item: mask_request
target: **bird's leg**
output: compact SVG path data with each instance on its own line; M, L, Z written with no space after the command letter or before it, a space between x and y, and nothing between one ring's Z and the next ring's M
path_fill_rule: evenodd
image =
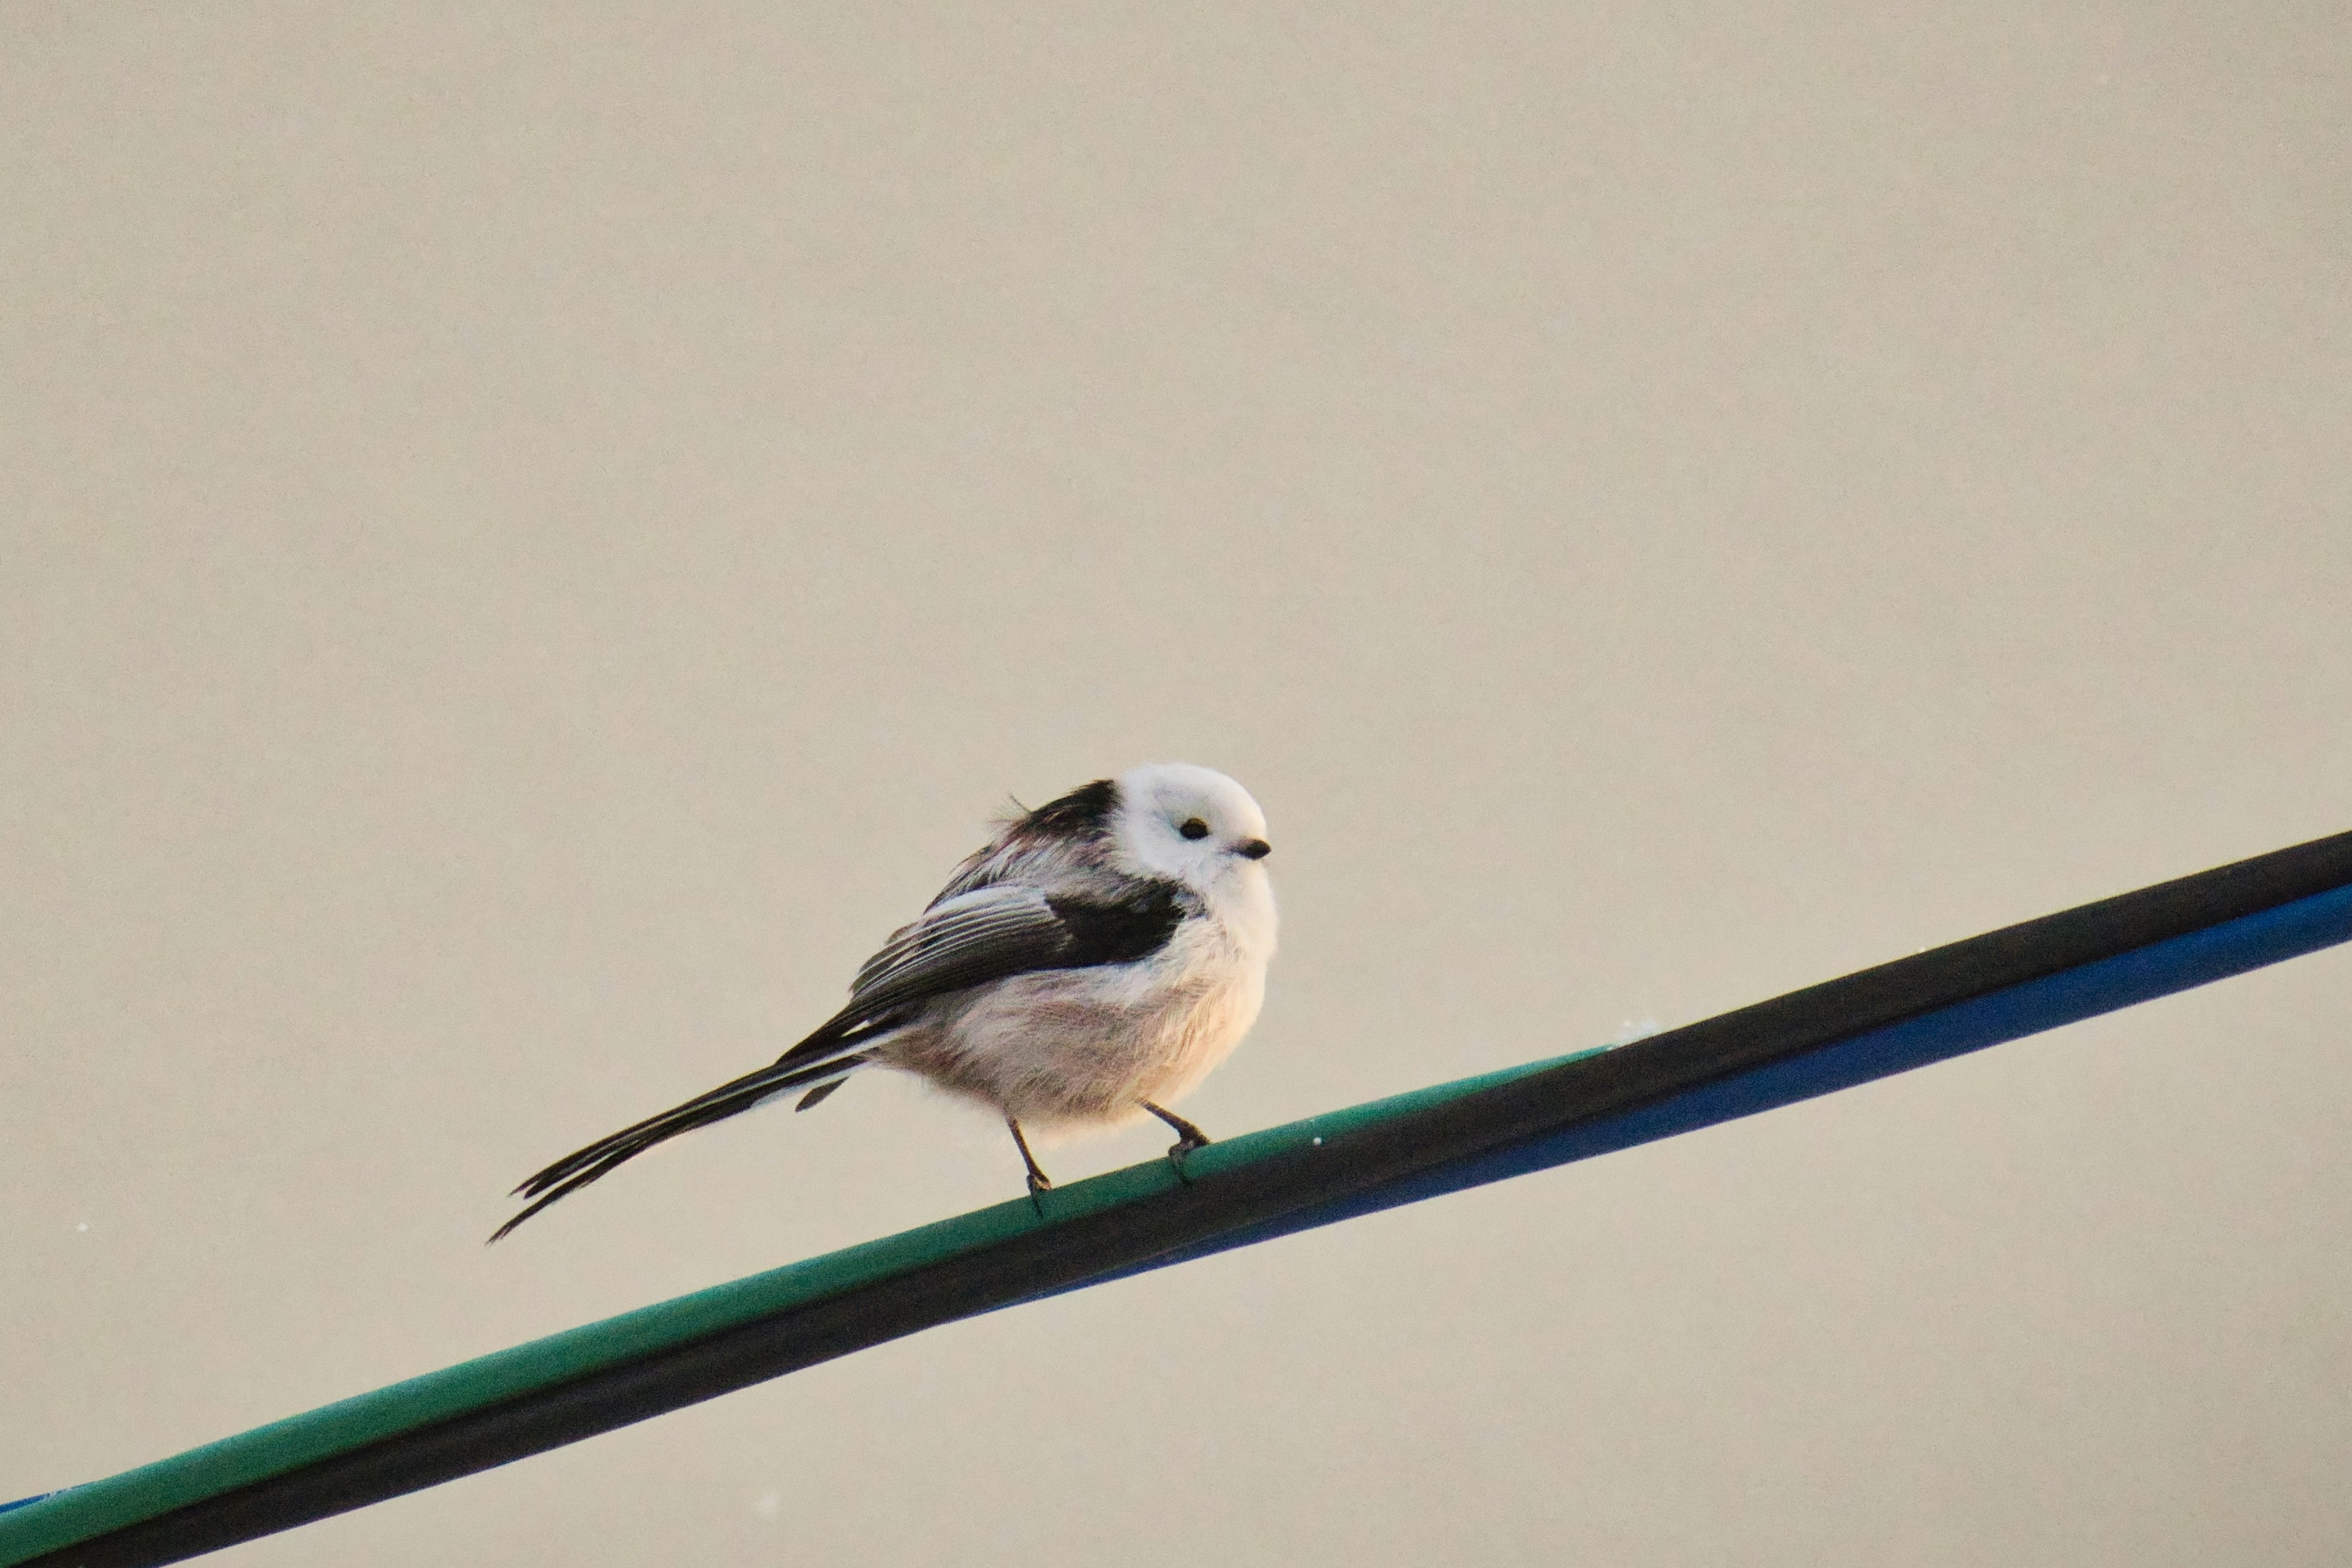
M1210 1143L1213 1140L1194 1123L1152 1102L1143 1101L1143 1108L1179 1133L1179 1141L1169 1149L1168 1156L1181 1178L1184 1177L1185 1158L1194 1151Z
M1033 1203L1042 1216L1043 1209L1039 1194L1052 1187L1053 1184L1035 1161L1016 1120L1007 1117L1006 1124L1020 1152L1026 1168L1027 1183Z
M1171 1150L1171 1154L1186 1153L1213 1142L1202 1129L1189 1121L1152 1102L1144 1101L1141 1107L1180 1134L1180 1142Z

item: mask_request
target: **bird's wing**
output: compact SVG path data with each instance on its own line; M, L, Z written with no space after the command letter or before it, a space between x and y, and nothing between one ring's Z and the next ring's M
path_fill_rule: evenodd
M1090 892L1051 893L1032 886L999 884L964 892L936 904L916 921L899 931L861 967L854 982L848 1012L874 1017L894 1014L917 1002L1022 973L1129 962L1147 956L1165 943L1186 911L1188 896L1174 883L1134 879L1108 898Z
M1098 885L1060 891L1007 882L979 888L936 902L915 921L901 929L858 969L846 1006L777 1059L777 1066L803 1068L861 1051L929 999L1024 973L1131 962L1147 956L1164 945L1197 899L1177 882L1130 877L1108 889Z

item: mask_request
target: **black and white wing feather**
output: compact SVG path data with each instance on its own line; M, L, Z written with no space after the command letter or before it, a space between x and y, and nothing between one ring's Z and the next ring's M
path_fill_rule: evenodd
M1055 894L1034 887L999 883L945 899L899 932L862 966L853 984L848 1014L889 1015L910 1004L1020 973L1133 962L1162 947L1191 906L1194 897L1175 882L1130 879L1108 899L1089 891Z
M908 1004L1027 970L1057 967L1075 945L1074 934L1054 910L1051 897L1035 887L1002 884L983 887L935 903L921 918L900 930L858 969L845 1012L879 1017Z
M909 1021L932 999L1023 973L1134 962L1163 947L1192 904L1192 895L1173 882L1120 878L1116 887L1060 895L1021 884L995 882L946 894L913 923L900 930L859 969L847 1005L772 1064L589 1145L536 1173L515 1191L532 1202L492 1236L493 1242L549 1205L670 1137L737 1115L781 1094L809 1089L817 1097L867 1061L866 1047Z

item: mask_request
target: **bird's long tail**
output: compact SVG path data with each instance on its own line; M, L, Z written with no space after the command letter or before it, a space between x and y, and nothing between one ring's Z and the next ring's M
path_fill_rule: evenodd
M798 1089L810 1089L809 1103L822 1097L872 1058L862 1050L809 1052L814 1037L772 1065L730 1081L666 1111L606 1136L540 1171L515 1190L515 1195L535 1200L499 1227L488 1240L494 1244L548 1205L591 1183L645 1151L677 1135L738 1115L770 1099Z

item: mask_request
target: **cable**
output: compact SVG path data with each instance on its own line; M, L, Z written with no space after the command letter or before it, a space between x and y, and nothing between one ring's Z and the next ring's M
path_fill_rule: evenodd
M2011 926L1629 1044L1438 1087L1209 1145L1176 1170L1159 1160L1051 1191L1038 1213L1025 1198L717 1287L436 1372L0 1513L0 1568L163 1564L495 1467L945 1322L1677 1133L1839 1089L2352 940L2352 832Z

